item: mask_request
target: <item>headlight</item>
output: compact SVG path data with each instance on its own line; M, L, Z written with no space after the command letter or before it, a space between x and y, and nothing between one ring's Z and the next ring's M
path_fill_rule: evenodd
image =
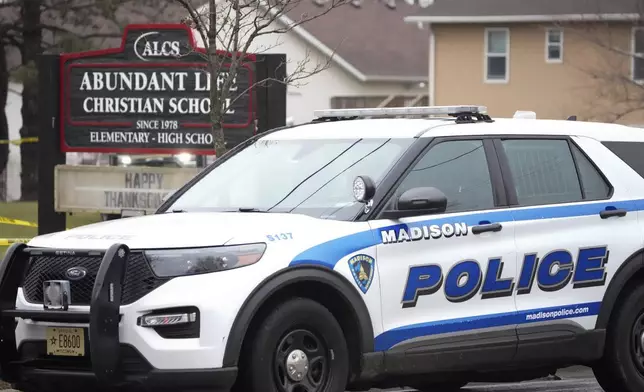
M193 155L188 153L181 153L177 155L176 156L177 160L178 160L183 164L185 165L190 163L193 159Z
M233 269L254 264L260 260L263 255L267 245L262 243L252 244L226 246L203 248L195 248L160 250L152 250L144 252L154 273L160 277L171 277L201 274Z
M131 157L127 155L123 155L118 157L119 162L123 165L129 165L132 163L132 159Z

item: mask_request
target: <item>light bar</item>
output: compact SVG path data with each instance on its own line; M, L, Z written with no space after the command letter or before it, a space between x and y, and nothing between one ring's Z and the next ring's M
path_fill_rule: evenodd
M151 327L162 326L175 325L189 323L196 321L196 313L179 313L175 314L146 315L141 318L140 325L144 327Z
M336 118L349 117L389 117L412 116L445 116L463 114L487 114L487 107L483 106L469 105L460 105L458 106L436 106L414 107L394 107L376 108L338 109L318 110L314 111L314 116L320 118L327 118L332 117Z

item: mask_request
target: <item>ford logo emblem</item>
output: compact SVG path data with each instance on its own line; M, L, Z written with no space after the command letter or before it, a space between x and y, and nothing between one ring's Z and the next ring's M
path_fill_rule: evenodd
M66 277L71 280L79 280L83 278L87 275L87 271L85 268L81 267L70 267L65 273Z

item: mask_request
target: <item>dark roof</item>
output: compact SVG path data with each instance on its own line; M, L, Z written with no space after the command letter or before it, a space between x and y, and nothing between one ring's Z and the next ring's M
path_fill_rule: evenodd
M623 14L634 13L638 14L644 11L644 4L639 0L434 0L433 4L426 8L417 8L414 16L441 17L473 17L506 16L546 16L569 15Z
M404 23L403 17L414 14L415 8L398 0L397 9L392 10L380 1L369 0L364 2L360 9L348 4L342 5L317 18L303 23L301 27L355 68L369 80L398 80L423 81L427 79L428 71L428 30L420 30L417 26ZM318 15L325 9L314 4L314 0L300 0L297 6L286 15L294 21L302 20L305 13L309 15Z

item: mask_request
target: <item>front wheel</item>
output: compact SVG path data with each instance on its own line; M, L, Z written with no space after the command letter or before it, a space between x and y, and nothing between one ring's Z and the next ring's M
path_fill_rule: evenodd
M607 331L606 344L603 358L592 367L598 382L605 392L639 392L644 391L644 286L639 286L630 292L611 318Z
M244 388L244 392L344 392L347 383L349 372L349 356L347 346L342 329L332 313L319 303L305 298L296 298L285 302L277 306L264 321L255 335L245 363L246 369L242 369Z

